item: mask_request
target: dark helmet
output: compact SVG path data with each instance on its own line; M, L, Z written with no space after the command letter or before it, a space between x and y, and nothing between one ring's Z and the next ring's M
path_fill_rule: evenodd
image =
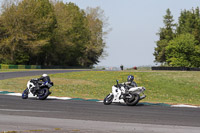
M127 79L128 82L132 82L134 80L134 76L133 75L129 75Z

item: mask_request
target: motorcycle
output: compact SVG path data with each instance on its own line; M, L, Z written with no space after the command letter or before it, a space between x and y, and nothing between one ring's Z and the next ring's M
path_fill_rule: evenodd
M106 105L110 105L112 103L124 103L129 106L133 106L137 104L140 100L144 99L147 96L144 93L145 89L146 91L145 87L136 87L128 88L128 87L125 83L119 84L117 79L117 85L112 86L112 93L108 94L105 98L103 102Z
M42 83L44 82L42 82L37 79L32 79L28 81L27 84L27 88L23 91L22 95L22 99L27 99L29 94L31 93L32 94L35 96L35 94L37 98L41 100L44 100L52 93L48 90L53 86L53 82L47 83L49 82ZM39 89L36 89L36 85L39 85Z

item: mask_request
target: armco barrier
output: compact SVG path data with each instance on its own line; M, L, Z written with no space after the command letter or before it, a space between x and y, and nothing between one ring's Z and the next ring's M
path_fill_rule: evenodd
M0 64L0 69L41 69L41 66L35 65L10 65Z
M9 69L9 65L6 65L2 64L1 67L1 69Z
M18 69L18 66L16 65L8 65L9 67L9 69Z
M152 67L152 70L170 70L174 71L172 70L179 71L200 71L200 68L196 68L184 67Z
M0 69L92 69L88 67L73 66L47 66L33 65L10 65L0 64Z
M18 65L18 69L25 69L25 65Z
M31 69L41 69L41 66L35 65L31 65Z
M36 65L31 65L31 69L36 69Z
M31 69L31 65L25 65L25 69Z
M41 69L41 66L37 65L36 68L37 69Z

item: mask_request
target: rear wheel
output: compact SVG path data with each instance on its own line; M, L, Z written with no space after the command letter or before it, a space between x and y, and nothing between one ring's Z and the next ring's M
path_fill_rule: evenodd
M22 95L22 99L27 99L28 97L28 88L27 88L23 91Z
M114 97L114 95L112 94L110 94L106 96L103 102L105 106L106 105L110 105L111 104Z
M132 98L130 98L124 99L125 103L129 106L133 106L137 104L139 102L140 98L139 94L131 94L132 96Z
M41 88L38 92L38 98L41 100L45 100L47 98L50 93L48 88Z

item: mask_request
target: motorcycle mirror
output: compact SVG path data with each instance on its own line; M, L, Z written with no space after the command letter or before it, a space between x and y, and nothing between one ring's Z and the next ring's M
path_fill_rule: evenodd
M117 84L118 84L118 82L120 81L116 80Z

